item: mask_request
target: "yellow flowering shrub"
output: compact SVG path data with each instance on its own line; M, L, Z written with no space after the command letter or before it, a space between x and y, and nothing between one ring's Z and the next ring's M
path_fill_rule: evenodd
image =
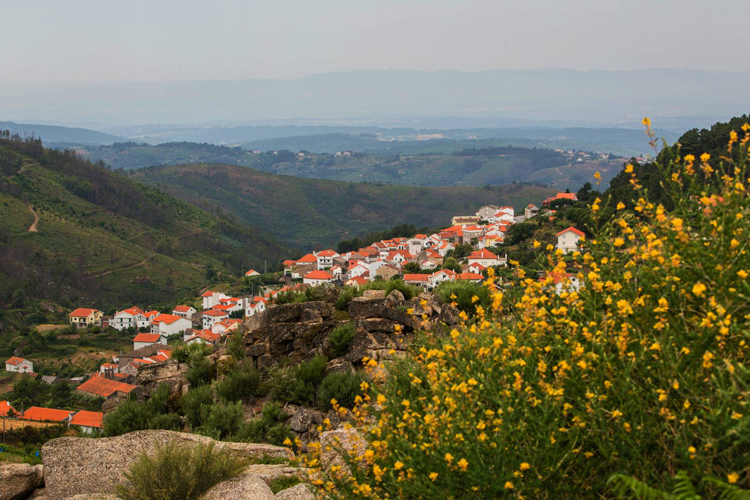
M650 193L639 185L634 168L626 168L635 188L634 212L618 210L612 220L603 221L592 215L599 228L574 257L548 254L548 280L525 279L521 292L504 298L494 291L491 308L478 310L475 321L447 335L430 335L414 348L414 355L393 365L384 384L370 388L355 412L368 444L366 459L351 457L351 475L330 473L320 483L323 494L336 498L557 498L606 497L608 478L620 473L667 490L677 470L694 477L713 476L747 488L750 471L750 283L750 234L746 137L733 146L743 148L742 161L708 169L707 159L678 159L664 166L665 189L675 202L671 212L650 202ZM556 290L553 278L566 272L575 274L583 284L579 291L566 281ZM692 177L703 164L701 183ZM595 209L609 202L597 199Z

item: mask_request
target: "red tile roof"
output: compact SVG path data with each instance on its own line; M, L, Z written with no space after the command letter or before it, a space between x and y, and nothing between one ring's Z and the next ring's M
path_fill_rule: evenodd
M33 406L25 411L22 418L26 420L47 421L54 421L61 422L66 420L73 412L68 410L52 409Z
M27 361L23 358L22 358L14 356L10 358L4 363L14 366L16 366L25 361Z
M354 284L361 285L367 283L366 279L360 276L357 276L350 279L345 283L350 284Z
M404 274L403 278L405 282L413 281L418 282L425 282L429 281L430 275L426 274Z
M488 250L486 249L482 249L472 252L468 257L468 259L497 259L497 256Z
M206 291L200 296L203 297L210 297L216 294L220 292L210 291Z
M91 378L76 388L79 390L103 397L107 397L117 392L129 393L138 387L137 386L125 383L99 376L96 376Z
M320 270L312 271L304 276L304 279L331 280L334 278L330 273Z
M328 249L322 251L317 254L318 257L332 257L339 254L332 249Z
M9 411L11 410L15 413L17 413L15 409L7 402L9 401L0 401L0 417L2 417L7 416Z
M223 316L228 316L228 312L214 308L203 312L203 315L218 317Z
M181 316L169 314L160 314L152 319L150 323L163 323L170 324L174 323L179 320L183 320L186 319Z
M69 314L69 317L87 317L93 312L101 312L96 309L86 308L77 308Z
M134 339L133 337L133 342L147 342L154 343L158 342L163 335L159 334L139 333Z
M143 314L143 311L139 308L134 306L134 307L120 311L119 311L115 314L118 315L124 313L131 314L129 315Z
M585 234L583 232L573 227L568 227L568 228L558 233L557 234L558 237L563 234L570 231L577 235L584 238Z
M311 254L307 254L301 258L296 262L301 263L317 263L317 258L315 255Z
M483 280L485 276L478 274L469 272L465 272L458 275L457 274L457 279L464 280Z
M89 427L101 428L103 419L103 413L84 410L81 410L74 415L71 421L71 425L77 425Z
M188 311L192 308L190 306L182 305L176 305L173 311L184 312L190 312Z

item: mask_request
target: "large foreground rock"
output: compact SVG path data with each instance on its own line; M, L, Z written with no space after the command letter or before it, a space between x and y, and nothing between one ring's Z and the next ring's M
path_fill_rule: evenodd
M201 500L274 500L274 494L270 488L258 475L247 472L232 479L219 483L212 488L203 496Z
M23 464L9 463L7 464L0 464L0 500L17 500L25 497L42 484L43 476L42 465L32 466L28 464Z
M80 494L112 494L115 490L115 486L123 480L123 474L142 452L152 456L157 447L175 440L187 444L210 443L214 441L208 437L163 430L135 431L118 437L97 439L64 437L49 441L43 446L42 451L46 495L49 500L57 500ZM230 449L239 456L260 458L265 455L282 458L293 458L292 452L286 448L262 444L216 442L219 447Z
M296 478L302 481L308 479L307 469L299 468L281 464L257 464L248 466L245 472L259 476L263 481L270 485L274 480L283 479Z

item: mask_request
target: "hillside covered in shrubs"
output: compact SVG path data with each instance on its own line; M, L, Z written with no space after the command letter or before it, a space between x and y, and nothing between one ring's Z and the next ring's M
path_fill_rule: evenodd
M630 203L598 194L589 206L590 234L580 252L564 255L547 246L547 271L541 280L515 269L520 285L498 292L489 284L491 306L476 306L476 315L446 335L426 334L413 348L413 356L395 362L385 383L369 385L355 411L367 447L349 447L349 466L329 468L317 483L332 498L701 498L746 498L750 479L750 299L748 156L748 124L727 132L723 153L694 154L675 149L647 168L628 166L624 169ZM658 189L644 187L639 171L658 171ZM571 284L570 274L581 280L580 290Z

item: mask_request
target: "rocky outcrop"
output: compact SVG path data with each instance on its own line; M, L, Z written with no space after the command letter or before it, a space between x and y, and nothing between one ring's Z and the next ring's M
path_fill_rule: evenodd
M215 442L208 437L163 430L135 431L118 437L96 439L65 437L54 439L46 443L42 449L46 498L56 500L80 494L114 494L115 486L123 480L123 474L138 457L140 453L153 454L158 447L173 441L189 444L208 443ZM262 444L216 442L217 446L229 449L241 457L259 457L268 456L282 458L293 458L292 452L286 448Z
M333 360L328 364L331 371L351 371L366 357L389 360L403 352L411 341L415 330L432 330L438 325L454 326L458 321L458 312L455 307L441 303L435 294L424 293L408 301L404 300L403 294L395 289L388 296L382 290L368 290L360 297L354 298L349 305L347 319L335 311L332 303L320 301L272 306L264 312L253 316L245 324L247 353L259 367L269 366L283 359L296 363L319 354L330 355L330 343L328 339L332 329L352 321L357 327L350 351L344 356Z
M189 368L187 364L178 362L174 358L165 362L144 366L139 369L134 383L142 388L144 396L149 397L152 392L160 385L164 383L169 384L172 394L180 394L183 385L187 382L185 376Z
M274 500L314 500L316 497L313 489L310 485L304 484L295 485L297 486L280 491L275 495Z
M0 500L19 500L28 496L43 483L43 470L41 465L32 466L27 464L6 463L8 464L0 464Z
M216 485L203 495L202 500L270 500L274 499L274 494L268 485L258 475L248 472L246 472L234 478L220 483Z

